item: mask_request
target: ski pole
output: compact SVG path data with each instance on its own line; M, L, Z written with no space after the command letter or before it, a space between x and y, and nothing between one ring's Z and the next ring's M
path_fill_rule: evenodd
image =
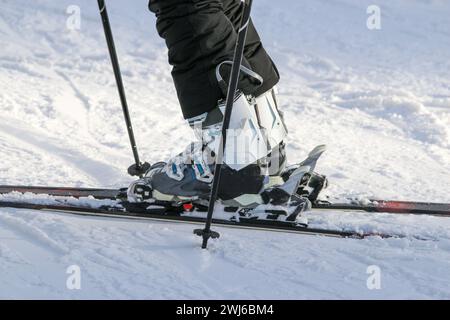
M208 209L208 214L204 229L198 229L194 230L195 234L203 237L202 248L206 250L209 238L218 238L220 234L211 230L212 219L219 190L222 167L223 157L225 151L226 141L226 137L231 117L235 94L237 90L238 86L240 72L244 51L252 4L252 0L242 0L244 6L241 19L241 25L238 31L238 38L236 43L230 79L227 93L225 110L222 128L222 135L219 148L219 151L216 158L215 171Z
M102 22L106 39L112 64L117 86L120 98L124 116L135 162L128 170L128 174L142 177L145 172L151 165L147 163L141 163L140 161L132 125L123 83L118 59L110 24L105 2L104 0L98 0L98 4L102 20Z

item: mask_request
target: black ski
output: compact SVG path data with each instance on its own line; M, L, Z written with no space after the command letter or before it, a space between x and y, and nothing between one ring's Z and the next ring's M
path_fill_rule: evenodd
M350 199L349 203L336 203L323 201L319 201L313 204L313 208L327 210L344 210L374 212L381 212L397 214L409 214L445 216L450 217L450 204L446 203L417 202L411 201L379 200L371 200L368 202L361 202ZM73 197L78 198L91 196L97 199L109 199L113 200L123 195L124 189L83 188L65 187L24 186L4 185L0 185L0 194L7 194L12 192L42 194L54 196Z
M137 204L130 204L127 209L121 206L104 206L97 208L76 206L72 205L51 205L37 204L25 202L12 202L0 201L0 208L10 208L27 209L72 214L86 216L93 216L117 218L134 219L175 222L195 224L204 224L207 217L200 217L183 212L183 207L172 207L154 206L151 208L145 208L141 205ZM364 234L353 231L330 230L324 229L317 229L301 226L284 221L273 220L246 219L242 218L239 221L214 218L213 223L219 226L225 227L258 230L294 233L300 234L325 236L332 237L361 239L372 236L377 236L385 238L395 237L390 235L376 233Z

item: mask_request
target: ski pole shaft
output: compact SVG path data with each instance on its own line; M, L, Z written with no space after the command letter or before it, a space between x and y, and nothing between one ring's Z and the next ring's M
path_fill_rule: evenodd
M141 164L134 135L129 110L122 78L118 59L115 46L108 15L105 2L104 0L98 0L98 4L102 20L102 22L106 39L112 64L117 86L120 98L124 116L127 128L129 138L137 170L141 168L142 164Z
M228 129L231 117L235 94L237 90L238 86L240 71L240 67L242 63L248 27L249 23L252 4L252 0L247 0L242 2L244 6L241 21L241 25L238 31L238 37L235 49L231 74L227 93L225 110L222 129L222 135L218 155L217 153L214 177L209 203L207 219L204 230L201 232L197 231L196 234L204 236L203 237L202 249L207 249L208 240L212 237L218 237L218 233L211 231L212 219L219 190L223 159L225 151L227 131Z

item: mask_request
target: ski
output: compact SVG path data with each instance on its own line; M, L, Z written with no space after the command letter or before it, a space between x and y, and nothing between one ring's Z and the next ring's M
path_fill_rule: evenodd
M337 203L325 201L317 201L313 204L313 208L325 210L342 210L353 211L380 212L396 214L408 214L446 216L450 218L450 204L446 203L417 202L411 201L379 200L360 201L352 200L347 203ZM27 186L0 185L0 194L6 194L14 192L21 193L43 194L53 196L72 197L76 198L87 197L92 197L96 199L107 199L114 200L120 198L125 189L89 188L61 187Z
M168 207L153 205L155 206L145 207L140 204L127 204L115 206L105 206L95 207L58 204L40 204L28 202L20 202L0 201L0 208L8 208L27 209L41 211L54 212L84 216L104 217L130 219L186 223L193 224L204 224L206 220L206 214L202 217L196 213L183 211L185 207ZM365 234L353 231L318 229L311 228L284 221L276 220L249 219L241 218L237 220L214 218L212 223L222 227L268 231L294 233L300 234L344 238L363 239L369 237L376 236L384 238L402 237L377 233L367 233Z

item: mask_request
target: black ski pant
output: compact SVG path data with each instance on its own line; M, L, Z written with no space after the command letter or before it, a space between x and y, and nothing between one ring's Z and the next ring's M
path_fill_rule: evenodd
M173 66L172 75L183 114L185 118L191 118L210 111L217 106L218 101L224 98L225 94L218 84L215 73L216 66L226 60L232 61L242 9L241 0L150 0L149 9L157 15L157 29L160 36L165 39L169 52L169 63ZM251 21L248 32L243 64L262 76L264 83L260 85L250 78L242 75L238 87L245 93L259 95L272 88L279 80L279 74L273 62L263 47L259 35ZM230 72L230 66L224 65L221 74L226 80Z

